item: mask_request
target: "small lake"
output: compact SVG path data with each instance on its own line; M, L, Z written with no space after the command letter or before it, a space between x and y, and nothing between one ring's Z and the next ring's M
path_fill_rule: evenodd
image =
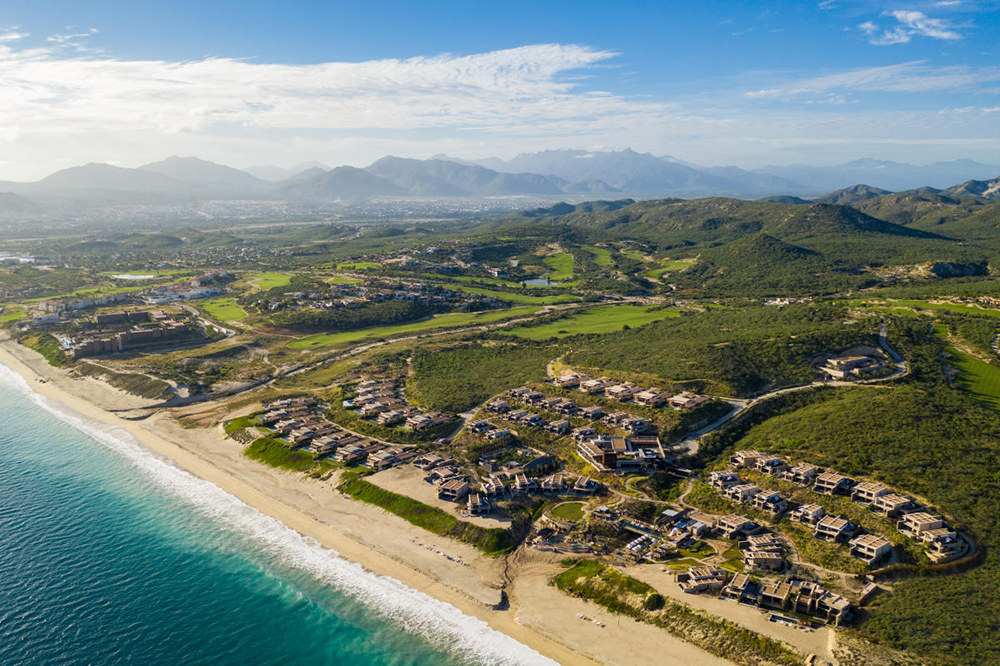
M546 278L532 278L534 279L525 280L521 282L522 285L527 286L555 286L559 284Z
M116 279L125 280L144 280L153 279L158 276L151 274L117 274L110 276Z

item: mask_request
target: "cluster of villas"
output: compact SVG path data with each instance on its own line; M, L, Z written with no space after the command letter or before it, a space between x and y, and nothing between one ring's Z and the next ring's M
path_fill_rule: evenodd
M589 477L565 472L558 472L542 478L531 476L539 469L554 466L554 461L544 455L525 465L515 463L502 468L491 466L488 475L478 481L471 481L468 476L460 471L454 459L432 452L421 455L413 460L413 466L427 473L423 480L437 487L438 499L454 502L466 501L468 515L481 515L491 511L495 502L505 499L534 494L587 497L593 495L599 488L599 484Z
M694 409L709 402L709 397L688 392L675 393L654 387L643 387L630 382L621 382L607 377L595 378L575 373L565 373L554 378L552 384L561 388L575 389L591 395L601 395L622 402L633 402L637 404L652 407L668 407L678 410Z
M409 446L387 444L362 437L344 430L321 415L324 406L315 397L299 397L279 400L264 405L264 411L257 417L261 424L272 429L277 437L288 442L291 448L306 448L319 458L326 457L349 464L363 463L375 470L383 470L403 463L419 455L419 450Z
M371 304L392 301L416 302L435 310L477 310L503 308L504 302L493 297L469 292L454 291L439 285L385 280L355 281L329 285L324 291L294 292L285 294L282 298L258 302L269 311L302 307L307 307L325 310L335 310L343 308L355 308Z
M451 418L439 412L426 412L412 405L401 396L401 390L393 379L373 380L369 379L356 384L354 397L342 401L343 408L356 411L364 418L373 419L380 425L397 427L402 426L414 431L423 430L450 422Z
M683 572L675 572L675 581L683 592L694 594L716 594L723 599L735 600L741 603L756 605L762 608L789 612L807 616L838 626L848 623L853 616L854 609L848 599L811 581L792 578L769 582L758 582L746 573L737 574L731 578L724 570L710 566L697 566Z
M855 480L832 470L825 470L806 463L790 465L782 457L753 450L736 451L729 460L736 468L751 469L771 477L809 488L817 494L845 496L894 522L900 532L924 543L929 559L934 563L941 563L956 558L964 552L966 544L941 516L933 514L911 498L900 494L881 482ZM711 472L708 483L721 495L733 501L766 511L777 517L787 513L790 519L811 527L817 538L848 544L851 555L871 565L891 556L894 546L884 535L865 533L861 527L845 516L829 514L821 503L806 503L795 507L776 491L762 489L755 484L746 482L734 470Z

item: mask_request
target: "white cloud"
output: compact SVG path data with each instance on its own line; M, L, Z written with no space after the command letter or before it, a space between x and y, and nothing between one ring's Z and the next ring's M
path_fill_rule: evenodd
M915 61L897 65L869 68L807 79L745 93L748 98L793 99L800 96L813 96L834 91L861 92L921 93L940 91L974 90L983 83L1000 80L1000 67L971 68L964 66L935 67L927 66L924 61Z
M944 40L961 40L961 35L953 29L951 22L946 19L928 17L923 12L912 10L894 10L884 13L884 16L891 17L897 21L897 25L886 29L879 35L875 35L880 27L869 21L859 26L865 34L869 36L870 43L876 45L890 45L908 43L913 37L918 36Z

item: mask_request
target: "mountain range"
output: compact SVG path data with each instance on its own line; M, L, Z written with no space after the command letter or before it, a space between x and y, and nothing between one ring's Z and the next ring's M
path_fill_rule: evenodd
M829 167L771 167L755 170L727 167L702 168L668 157L660 157L627 149L622 151L552 150L520 155L510 160L488 159L475 162L439 156L425 160L387 156L364 168L345 166L329 169L318 163L304 163L290 169L261 166L242 170L192 157L172 157L132 169L104 164L88 164L59 171L35 183L0 182L0 213L23 213L35 210L125 204L154 204L203 201L213 199L244 200L281 200L299 203L316 203L390 197L452 198L465 197L528 196L545 199L570 195L619 194L640 198L721 196L739 198L766 198L773 202L800 203L835 188L844 188L813 200L820 202L849 204L879 197L901 189L918 188L921 194L951 196L996 198L999 189L994 178L1000 168L966 160L922 166L865 160ZM963 185L943 190L934 189L962 181ZM819 191L818 184L835 185ZM962 176L946 180L948 173Z

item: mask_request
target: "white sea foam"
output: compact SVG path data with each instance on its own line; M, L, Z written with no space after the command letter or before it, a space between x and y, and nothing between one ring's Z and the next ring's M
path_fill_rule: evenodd
M35 403L116 453L156 485L227 528L245 536L283 564L295 567L359 600L374 612L390 620L405 630L419 635L462 659L489 666L526 665L554 665L553 661L451 605L408 587L396 579L367 571L360 565L340 557L335 551L321 546L316 540L302 536L279 521L262 513L214 485L191 474L143 446L128 431L89 419L35 392L22 377L0 364L0 386L24 393Z

